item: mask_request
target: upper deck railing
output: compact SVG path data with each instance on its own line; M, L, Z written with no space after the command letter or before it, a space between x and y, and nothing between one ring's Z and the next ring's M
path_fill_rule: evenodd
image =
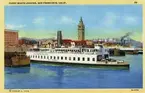
M46 51L44 52L55 53L72 53L75 54L73 53L78 54L96 54L104 52L107 52L107 50L103 51L103 49L87 48L53 48L55 49L51 48L34 48L36 49L31 49L28 51L33 51L38 52L42 51L42 52Z

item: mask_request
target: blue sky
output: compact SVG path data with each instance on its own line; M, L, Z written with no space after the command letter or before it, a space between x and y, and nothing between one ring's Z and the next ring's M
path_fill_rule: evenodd
M56 35L56 31L58 30L62 30L63 34L63 38L77 39L77 25L80 19L82 16L85 26L86 39L103 38L107 38L112 37L117 38L115 37L120 37L126 33L129 32L133 32L132 36L131 37L137 40L142 41L142 6L140 5L58 5L52 5L48 6L5 6L5 28L10 29L19 30L19 36L22 37L43 38L48 38L55 37Z

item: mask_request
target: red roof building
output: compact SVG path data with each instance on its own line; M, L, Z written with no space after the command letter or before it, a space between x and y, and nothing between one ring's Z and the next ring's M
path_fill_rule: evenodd
M80 40L82 41L78 40L76 40L66 39L61 40L63 41L63 46L66 47L71 47L73 42L75 46L76 47L93 47L93 43L91 41L87 40ZM90 44L90 42L91 42L91 43Z

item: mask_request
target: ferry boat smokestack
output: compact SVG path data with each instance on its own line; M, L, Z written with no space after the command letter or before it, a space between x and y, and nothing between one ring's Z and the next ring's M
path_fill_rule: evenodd
M62 32L61 31L57 31L57 47L61 47L62 43Z

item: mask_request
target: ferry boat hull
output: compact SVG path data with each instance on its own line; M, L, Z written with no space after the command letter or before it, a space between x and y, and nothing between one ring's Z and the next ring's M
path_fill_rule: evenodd
M62 62L46 61L41 61L35 60L31 60L32 63L41 63L39 64L43 63L41 64L47 64L60 65L74 66L78 66L89 67L109 67L113 68L111 67L116 68L122 68L129 69L130 68L128 63L118 64L98 64L100 63L96 64L88 64L76 63Z

